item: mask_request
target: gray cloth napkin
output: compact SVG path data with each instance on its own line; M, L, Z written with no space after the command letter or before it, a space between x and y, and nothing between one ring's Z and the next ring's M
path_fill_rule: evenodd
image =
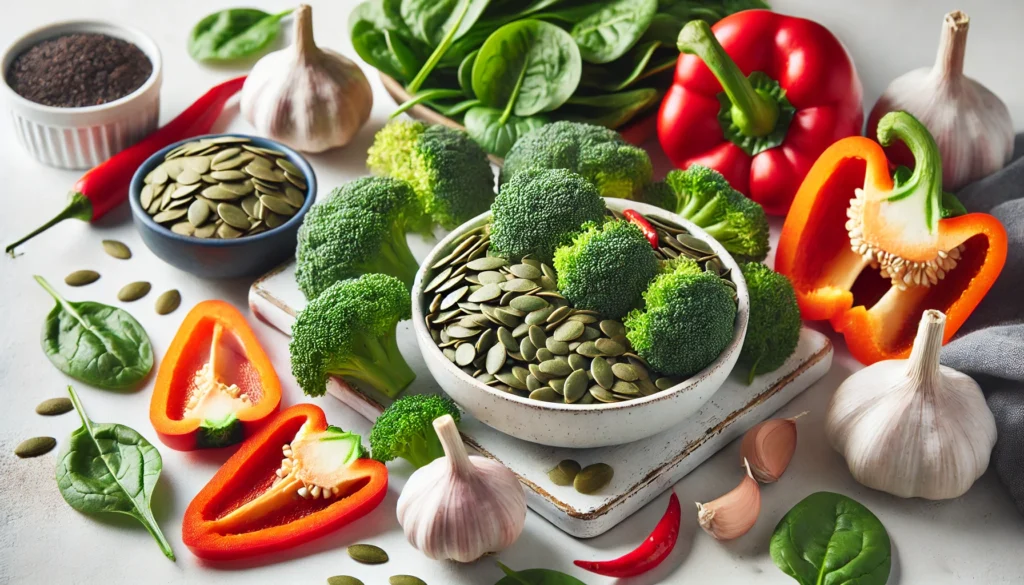
M1024 133L1016 136L1014 160L1002 170L964 188L958 196L968 210L992 214L1002 222L1008 232L1009 246L1006 264L998 280L955 337L943 349L941 359L942 363L972 376L982 387L997 424L998 437L991 463L1020 511L1024 515Z

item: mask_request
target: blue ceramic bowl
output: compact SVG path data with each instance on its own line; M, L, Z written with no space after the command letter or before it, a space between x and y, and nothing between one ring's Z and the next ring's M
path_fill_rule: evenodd
M159 258L178 268L203 278L229 278L258 275L283 262L295 253L298 229L316 198L317 188L315 173L309 164L298 152L273 140L241 134L227 133L198 136L169 145L153 155L138 168L131 181L129 199L135 225L145 243ZM254 146L272 148L285 153L287 159L302 171L308 188L305 202L295 215L282 225L258 234L228 240L199 238L180 235L155 222L141 206L140 197L146 175L162 162L166 153L179 145L204 138L213 138L223 136L235 136L248 138Z

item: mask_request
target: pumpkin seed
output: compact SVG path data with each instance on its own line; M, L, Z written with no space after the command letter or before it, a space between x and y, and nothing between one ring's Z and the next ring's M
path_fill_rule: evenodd
M531 312L525 317L524 321L530 325L539 325L545 323L547 318L552 314L555 309L555 307L550 306L545 308L539 309Z
M639 396L640 392L639 387L634 383L621 380L617 380L613 385L611 389L612 393L627 396Z
M132 254L128 246L121 242L116 240L103 240L102 245L106 253L113 258L126 260L131 258Z
M612 467L603 463L596 463L583 468L576 475L573 481L573 485L576 491L585 494L592 494L598 492L608 484L613 479L614 471Z
M540 363L539 368L542 373L552 376L567 376L573 372L572 368L567 362L556 359L550 359Z
M127 302L132 302L140 299L147 295L151 289L151 283L144 281L137 281L128 284L121 288L117 294L118 301Z
M64 280L67 285L76 287L91 284L100 278L100 273L90 270L78 270L67 275Z
M608 356L618 356L623 354L626 350L624 346L617 342L611 339L597 339L595 343L596 348L604 354Z
M472 363L476 356L476 349L472 343L464 343L456 347L456 355L455 363L460 366L466 366Z
M637 380L639 376L633 366L629 364L619 362L621 363L616 363L611 366L612 371L616 378L628 382L632 382Z
M595 382L602 388L608 390L613 386L615 381L613 371L609 363L605 358L599 356L592 359L590 370Z
M45 400L35 407L35 413L45 416L54 416L64 414L74 409L73 404L69 398L63 397L58 397Z
M572 485L573 480L576 479L576 474L580 473L581 465L570 459L564 459L548 472L548 477L554 485L567 486Z
M14 450L15 455L21 458L30 458L40 456L49 452L56 446L56 438L45 437L36 437L28 439L20 443Z
M152 219L158 223L165 224L175 221L185 216L188 210L184 208L176 208L172 209L169 209L159 212Z
M171 289L161 294L157 299L155 303L155 310L158 315L166 315L174 311L180 306L181 298L179 291L175 289Z
M356 544L348 547L347 551L351 558L356 561L365 564L381 564L387 562L389 558L386 552L379 547L367 544Z
M328 585L365 585L362 581L354 577L344 575L328 577L327 582Z
M553 337L556 341L567 342L572 341L580 337L584 330L584 324L577 321L565 321L554 330Z
M195 227L200 227L206 222L210 215L210 207L204 202L199 200L195 200L189 205L187 213L188 221Z
M427 585L426 582L414 576L408 575L397 575L389 577L389 585Z
M497 343L490 348L486 357L486 369L487 373L494 375L498 373L505 364L507 357L507 352L505 347L503 344Z
M568 361L571 367L575 370L585 370L589 369L589 362L587 358L581 355L575 353L568 356Z
M543 387L530 393L528 398L546 402L562 402L562 397L556 391L549 387Z
M573 403L579 400L587 391L589 384L589 378L586 370L581 369L577 369L570 374L565 380L562 390L565 403Z
M613 337L625 335L626 331L624 326L621 322L613 320L602 320L599 325L601 331L609 337Z
M667 377L659 377L654 383L657 389L662 390L666 390L674 386L680 382L675 379Z
M507 265L507 261L503 258L490 256L486 256L473 260L467 264L468 269L476 271L485 271L498 269Z
M497 284L488 284L483 286L471 294L468 300L471 302L487 302L499 297L502 293L500 286Z
M528 264L517 264L509 267L509 272L516 277L523 279L534 280L539 279L542 275L541 269Z

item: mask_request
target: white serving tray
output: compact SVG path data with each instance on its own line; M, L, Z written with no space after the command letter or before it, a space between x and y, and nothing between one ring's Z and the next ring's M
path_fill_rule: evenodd
M526 487L528 506L571 536L586 538L600 535L630 516L671 486L720 449L793 399L830 369L833 350L828 337L804 327L796 352L780 370L756 378L750 386L734 373L700 411L676 427L650 438L625 445L590 449L555 448L525 442L499 432L465 414L460 426L464 440L479 452L508 466ZM254 315L288 335L296 313L305 306L305 298L295 283L294 264L289 262L257 280L250 289L249 303ZM574 459L584 466L602 461L615 469L613 481L598 494L584 495L569 487L555 486L546 475L562 459ZM441 389L429 374L418 347L409 321L399 325L397 333L399 348L418 377L406 393L439 393ZM327 392L372 421L387 405L387 399L373 391L364 392L339 380L332 379ZM414 254L424 250L410 238Z

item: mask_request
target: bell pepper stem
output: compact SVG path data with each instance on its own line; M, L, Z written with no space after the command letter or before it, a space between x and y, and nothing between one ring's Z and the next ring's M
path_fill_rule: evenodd
M30 233L12 244L8 245L5 249L6 253L12 257L15 256L14 252L17 247L65 219L79 219L85 221L90 221L93 216L93 209L91 201L81 193L77 192L72 192L67 205L59 214Z
M693 20L686 24L680 32L677 43L680 52L698 56L717 78L732 105L732 121L744 135L755 137L767 136L774 131L780 115L779 106L776 101L767 99L758 94L751 83L727 53L712 32L708 23L702 20Z
M898 201L912 197L923 200L925 219L929 232L933 233L941 216L942 188L942 162L937 144L925 126L913 116L905 112L898 111L886 114L879 122L877 132L879 143L888 147L896 138L904 142L913 155L915 162L914 170L907 180L896 185L887 199L891 202Z

